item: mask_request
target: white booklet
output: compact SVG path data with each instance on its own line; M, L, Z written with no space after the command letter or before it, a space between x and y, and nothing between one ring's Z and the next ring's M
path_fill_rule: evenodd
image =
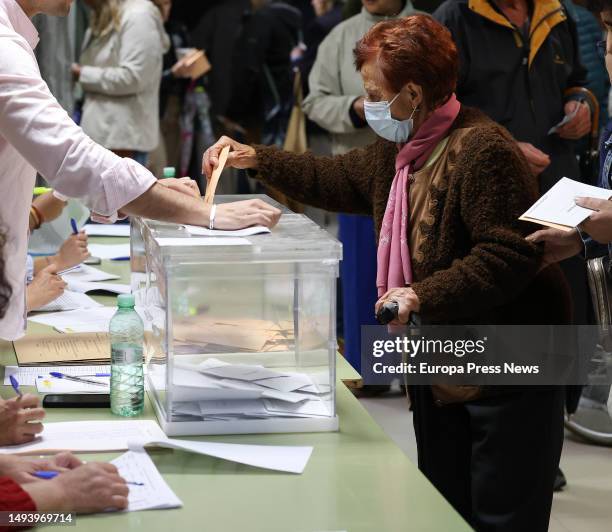
M147 510L179 508L183 506L182 502L170 488L147 453L143 452L129 451L110 462L118 468L119 475L128 483L129 491L127 512Z
M590 197L607 200L612 197L612 190L591 186L565 177L560 180L518 219L566 231L570 231L578 226L591 215L593 211L576 205L575 197Z

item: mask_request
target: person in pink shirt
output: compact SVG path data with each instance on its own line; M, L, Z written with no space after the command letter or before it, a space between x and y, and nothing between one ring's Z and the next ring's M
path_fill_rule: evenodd
M237 229L256 224L275 226L281 212L259 200L251 200L218 206L211 221L212 208L204 204L193 186L181 179L162 184L147 170L132 160L121 158L95 143L75 124L53 96L41 77L34 53L38 40L38 34L30 19L37 14L64 16L68 14L73 0L0 0L0 196L3 200L0 215L0 224L6 236L4 255L6 262L6 274L13 292L6 315L0 322L0 339L13 340L23 335L25 328L25 275L28 233L28 219L36 173L40 173L61 195L80 199L95 213L112 220L120 212L124 215L144 216L164 221L207 226L213 222L217 229Z

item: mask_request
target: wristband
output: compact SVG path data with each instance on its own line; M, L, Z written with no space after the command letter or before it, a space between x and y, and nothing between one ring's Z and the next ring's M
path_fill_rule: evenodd
M214 230L214 224L216 213L217 206L218 205L214 204L211 206L210 217L209 228L210 230Z

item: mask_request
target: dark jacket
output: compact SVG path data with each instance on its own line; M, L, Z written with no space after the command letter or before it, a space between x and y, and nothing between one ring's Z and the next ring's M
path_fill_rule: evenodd
M444 153L447 163L439 171L440 183L430 187L428 208L421 218L409 222L420 226L424 238L418 250L413 250L413 287L421 302L421 315L426 323L519 324L567 323L569 312L567 290L558 267L549 267L538 273L541 251L524 238L534 227L517 219L537 198L536 184L523 156L507 131L494 123L479 111L463 107L448 135L464 127L463 138L458 145L449 141ZM380 139L372 145L331 158L292 154L273 147L257 146L258 172L253 176L301 202L334 211L372 215L379 233L395 172L396 144Z
M258 126L271 110L278 106L291 102L293 93L293 75L290 58L291 50L299 43L301 35L301 16L299 10L282 2L274 2L256 11L245 14L242 32L234 49L232 80L232 95L227 112L228 117L244 125Z
M449 28L457 45L460 57L460 72L457 94L463 104L479 108L495 121L507 128L517 140L531 143L551 156L551 165L540 177L541 191L547 190L562 176L579 179L579 170L574 154L574 142L561 139L558 135L548 135L548 131L564 117L565 89L586 85L586 73L580 62L575 23L566 13L559 0L535 0L528 38L487 0L448 0L432 15Z

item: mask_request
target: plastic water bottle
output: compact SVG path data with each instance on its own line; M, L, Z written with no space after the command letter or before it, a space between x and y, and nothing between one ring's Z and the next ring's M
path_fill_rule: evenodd
M110 323L111 363L111 410L113 414L125 417L138 416L143 411L144 403L143 348L144 340L144 326L142 320L135 310L135 300L132 294L118 296L118 309Z

